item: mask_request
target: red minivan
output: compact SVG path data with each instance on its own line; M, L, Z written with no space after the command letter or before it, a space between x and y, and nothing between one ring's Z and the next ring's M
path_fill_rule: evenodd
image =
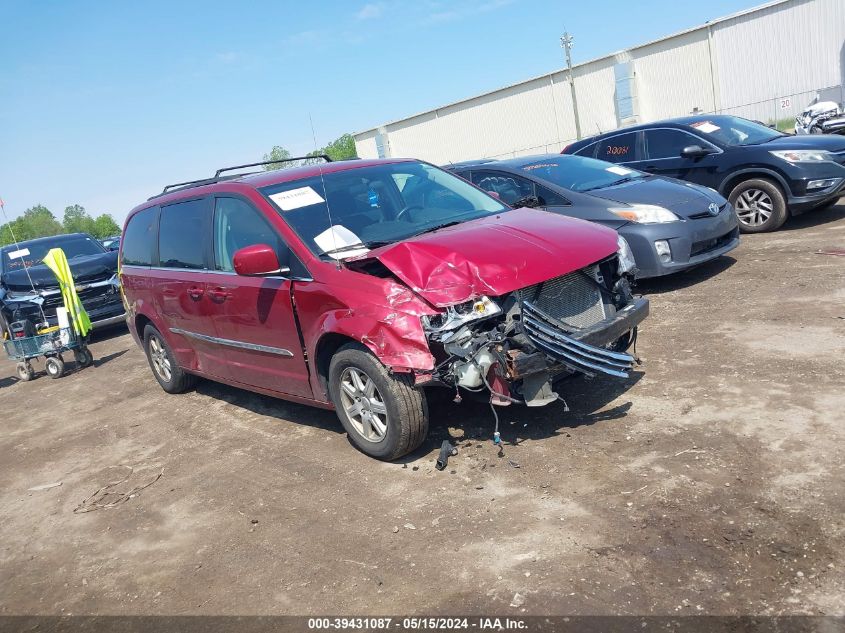
M486 393L493 405L541 406L557 400L556 380L573 373L602 374L624 378L635 360L626 351L636 338L636 327L648 313L648 301L631 294L633 259L616 232L591 223L525 208L512 209L461 178L417 160L384 159L329 162L267 172L226 175L220 169L214 178L171 186L129 212L120 251L120 272L130 331L146 353L155 379L169 394L187 390L198 376L265 394L335 410L352 442L367 455L392 460L417 448L427 435L428 413L424 389L436 387Z

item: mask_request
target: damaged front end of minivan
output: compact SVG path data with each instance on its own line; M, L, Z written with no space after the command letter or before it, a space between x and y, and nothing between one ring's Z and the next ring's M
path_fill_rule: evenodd
M575 373L626 378L637 360L627 351L636 340L637 325L648 315L648 300L632 296L630 271L616 254L604 260L569 273L497 297L483 296L448 308L434 316L423 317L423 325L437 363L432 379L441 384L471 391L489 391L493 405L517 403L533 406L543 406L559 399L553 385L557 379Z

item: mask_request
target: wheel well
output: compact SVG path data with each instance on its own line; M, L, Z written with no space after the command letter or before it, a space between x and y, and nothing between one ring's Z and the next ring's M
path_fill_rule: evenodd
M782 184L777 178L766 172L745 172L736 175L727 180L721 187L722 194L727 198L730 194L734 187L743 181L755 179L760 180L765 180L778 188L786 199L787 194Z
M153 322L148 317L139 314L135 316L134 322L136 330L139 340L143 342L144 338L144 330L148 324L150 324Z
M323 336L318 342L315 354L315 367L321 384L326 394L328 394L328 376L331 359L340 347L348 343L359 343L354 339L344 335L334 333L330 333Z

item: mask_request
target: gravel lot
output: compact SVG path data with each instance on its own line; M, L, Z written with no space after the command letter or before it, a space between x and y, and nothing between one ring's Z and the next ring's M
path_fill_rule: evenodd
M204 382L190 394L169 397L156 384L141 352L122 329L101 336L91 347L98 364L55 381L43 376L31 383L17 383L12 362L0 361L3 414L0 436L0 614L364 614L431 613L524 614L845 614L845 371L845 258L815 253L820 249L845 246L845 203L801 218L772 235L746 236L738 251L692 273L640 286L653 302L637 346L644 366L627 382L573 379L562 393L572 408L512 409L501 411L505 458L496 457L489 407L466 400L459 406L437 397L429 442L399 464L377 463L351 448L334 414ZM125 492L153 483L115 507L73 512L96 491ZM433 469L439 444L447 435L458 439L461 448L444 473ZM33 491L29 488L59 482L61 486Z

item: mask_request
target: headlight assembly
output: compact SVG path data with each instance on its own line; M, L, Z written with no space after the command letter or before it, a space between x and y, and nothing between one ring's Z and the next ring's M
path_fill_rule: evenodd
M833 157L829 152L821 150L784 150L782 151L769 151L772 155L777 157L790 163L802 163L829 162L833 161Z
M467 323L487 318L501 313L501 309L493 300L486 296L482 296L477 299L453 306L447 307L445 311L440 314L422 317L422 322L425 330L430 333L451 331Z
M663 223L679 221L679 217L669 210L659 206L653 205L632 204L626 207L610 209L613 213L630 221L644 224L657 223Z
M636 265L633 254L628 243L623 236L619 235L618 234L617 239L618 248L617 252L618 260L618 271L620 275L628 273L635 269Z

